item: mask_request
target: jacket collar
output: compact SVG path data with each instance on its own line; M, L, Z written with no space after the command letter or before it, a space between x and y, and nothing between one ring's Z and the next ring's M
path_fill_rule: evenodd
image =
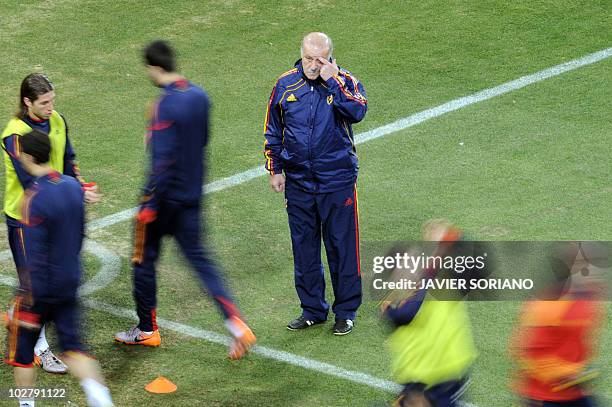
M184 78L177 80L163 87L166 89L177 89L184 90L188 88L189 86L189 82L187 79Z

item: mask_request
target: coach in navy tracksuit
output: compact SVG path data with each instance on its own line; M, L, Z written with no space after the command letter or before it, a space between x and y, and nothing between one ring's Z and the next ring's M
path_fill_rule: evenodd
M115 340L132 345L159 346L161 341L156 320L156 279L155 266L160 250L161 239L166 234L174 237L204 286L215 301L224 316L226 325L235 338L230 350L230 358L241 358L255 341L254 335L242 320L239 312L222 280L217 266L201 243L200 216L204 170L205 147L208 143L209 113L209 101L205 91L175 72L175 53L166 41L155 41L145 48L144 56L150 78L163 90L153 109L147 143L151 158L151 166L137 218L133 259L134 269L134 294L140 324L127 331L116 333Z
M329 306L325 300L325 285L321 254L321 234L325 245L335 300L332 307L335 317L334 334L343 335L351 332L357 309L361 305L362 291L359 258L359 237L356 183L358 171L358 163L351 124L362 120L367 110L367 101L364 89L360 82L346 70L339 69L332 55L332 40L323 33L310 33L302 41L301 58L292 69L281 75L272 91L265 122L265 146L266 168L270 174L270 184L276 192L285 192L286 202L292 241L296 290L301 301L302 315L287 325L290 330L303 329L326 320Z

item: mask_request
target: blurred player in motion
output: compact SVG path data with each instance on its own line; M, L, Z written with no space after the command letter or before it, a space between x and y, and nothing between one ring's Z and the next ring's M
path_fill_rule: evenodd
M150 171L136 219L133 263L134 295L140 324L115 335L115 340L130 345L159 346L161 342L156 316L156 274L155 267L159 254L162 236L173 235L203 285L215 301L225 320L225 325L234 337L229 353L231 359L240 359L256 341L254 334L243 320L227 289L211 256L201 243L201 215L205 149L209 138L209 99L204 90L188 81L176 71L175 53L166 41L154 41L144 49L144 58L149 78L163 90L153 109L148 130L147 142L151 160Z
M87 396L88 404L95 407L107 407L113 405L109 391L104 384L100 368L97 362L83 353L79 332L79 312L77 302L77 291L81 277L80 253L84 235L84 194L81 184L74 178L61 174L50 167L51 142L47 134L34 130L19 137L19 159L21 166L33 179L25 193L22 218L24 248L28 255L21 271L19 288L8 318L9 335L6 362L14 367L15 384L19 387L33 388L35 384L35 371L33 367L35 344L43 325L48 322L54 322L64 360L69 368L69 372L78 378ZM34 400L20 400L20 406L34 406Z
M21 241L23 234L21 219L21 209L24 193L34 180L22 167L19 160L19 137L34 129L47 134L51 140L50 167L59 172L77 179L85 191L84 199L86 203L98 202L100 198L95 183L86 183L79 171L68 134L68 128L65 118L54 109L55 97L55 88L46 76L40 73L32 73L25 77L21 83L19 105L17 112L7 125L2 134L6 180L4 200L4 209L8 230L8 238L13 258L19 275L27 256ZM35 347L36 361L46 371L52 373L66 373L66 367L50 350L43 327Z
M468 385L468 371L477 355L473 342L469 318L465 303L460 300L463 294L458 293L456 299L448 298L440 301L425 289L413 290L393 290L381 303L381 312L395 327L388 341L392 359L392 372L395 380L405 387L394 405L401 407L455 407ZM462 232L449 222L444 220L433 220L423 226L423 240L436 242L434 253L440 255L451 249L453 244L461 239ZM415 279L415 275L405 269L394 269L392 278L398 281L403 278ZM435 278L438 269L419 270L416 276L416 280Z
M598 405L592 395L589 382L598 376L598 372L590 367L595 351L597 333L604 318L603 300L606 292L604 273L609 272L609 254L598 242L562 242L549 257L552 277L536 299L526 302L520 314L517 328L511 343L511 356L518 364L514 382L515 389L523 401L523 405L530 407L592 407Z

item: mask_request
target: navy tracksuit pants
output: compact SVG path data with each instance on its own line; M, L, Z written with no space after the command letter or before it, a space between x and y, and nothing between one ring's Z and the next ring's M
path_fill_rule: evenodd
M362 290L359 257L359 235L356 186L329 193L311 193L303 191L287 181L285 195L293 250L295 286L299 298L301 302L302 314L307 319L318 321L326 321L329 307L325 299L325 286L324 271L321 258L321 237L324 241L334 295L332 311L337 319L355 319L356 312L362 301Z
M31 299L31 293L21 293L16 296L12 309L12 314L8 326L9 333L7 342L8 350L5 361L11 365L19 367L31 367L34 359L34 350L43 326L49 322L54 322L59 343L63 352L73 351L80 352L85 352L79 332L80 318L80 311L76 300L63 300L50 302L45 300Z
M156 219L147 225L136 221L134 255L132 261L134 266L133 273L134 284L133 291L140 323L139 328L144 331L157 330L156 313L156 276L155 265L159 255L161 239L166 235L173 235L182 251L195 271L202 284L215 301L218 307L226 319L235 316L239 316L239 312L232 299L222 279L217 265L212 259L210 253L202 246L200 227L201 219L199 205L186 205L164 201L160 205Z
M27 247L24 238L23 224L18 220L6 215L9 244L20 282L20 286L13 304L13 315L10 320L8 328L11 333L8 339L7 363L20 367L30 367L34 358L34 349L40 334L41 328L48 322L54 321L59 342L63 351L83 351L84 347L81 343L78 330L79 320L79 311L77 303L73 300L62 300L51 303L46 300L40 300L32 297L30 278L26 266ZM20 326L24 321L28 326Z
M424 383L409 383L405 385L399 397L394 404L394 406L401 407L413 405L414 401L412 399L413 395L417 396L423 395L432 407L456 407L461 405L459 399L465 392L469 383L469 379L465 378L460 380L444 382L428 388Z
M22 275L21 271L25 267L26 261L26 252L23 231L23 225L20 221L6 215L6 219L9 245L12 253L12 255L22 286L29 286L28 282L21 281Z

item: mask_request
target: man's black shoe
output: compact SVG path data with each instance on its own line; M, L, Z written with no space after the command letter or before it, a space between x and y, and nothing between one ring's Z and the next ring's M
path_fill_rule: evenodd
M311 326L325 322L326 321L315 321L306 319L304 316L300 316L292 321L287 325L287 329L294 331L295 330L300 330L305 329Z
M347 319L345 320L336 320L333 329L333 334L338 336L345 335L349 334L352 330L354 324L352 320Z

